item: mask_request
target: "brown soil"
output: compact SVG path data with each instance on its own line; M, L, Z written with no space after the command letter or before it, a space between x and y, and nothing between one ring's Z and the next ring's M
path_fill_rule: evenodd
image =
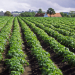
M8 75L8 71L6 65L5 66L5 61L4 60L8 58L6 56L9 49L9 42L7 40L7 44L6 48L2 54L3 56L3 60L1 60L0 65L0 75Z
M60 69L61 69L62 73L64 74L62 75L75 75L75 67L73 67L66 62L62 62L63 59L65 59L61 56L60 56L57 54L51 49L50 50L50 46L49 46L37 35L31 27L30 27L32 31L36 34L37 38L40 42L44 50L48 51L49 52L51 57L49 58L52 59L52 60L56 66Z
M39 69L39 66L36 59L35 58L31 53L30 47L28 45L27 47L27 42L25 40L23 32L21 29L21 26L20 28L21 36L23 37L21 37L24 43L23 44L23 50L24 52L27 56L26 60L29 62L29 66L27 66L24 68L25 70L26 71L22 74L20 75L41 75L41 73Z
M39 69L39 66L36 59L35 58L31 53L30 47L26 45L28 44L27 43L24 38L23 32L21 31L20 30L22 37L22 39L24 43L23 44L23 50L24 52L27 56L26 60L29 62L29 66L26 65L24 68L25 70L23 74L20 75L41 75L41 73ZM8 71L6 64L5 66L5 61L3 60L7 59L7 56L6 56L8 52L9 48L10 50L9 41L7 41L7 44L4 51L2 55L3 55L3 59L0 63L0 75L9 75L9 69ZM12 26L11 33L12 33L13 29L13 28ZM10 38L12 34L11 34L10 33L9 38ZM21 30L21 28L19 29Z
M44 49L50 53L51 57L50 57L56 66L60 69L61 69L61 70L63 74L64 75L75 75L75 67L71 67L67 62L62 62L63 59L65 59L61 56L57 55L54 51L50 49L50 47L45 45L45 44L42 43L44 42L41 43Z
M20 75L26 75L24 74L28 75L31 74L29 72L31 71L30 64L28 65L30 66L25 65L24 69L24 73ZM23 32L22 31L20 26L20 28L21 38L23 42L25 41L24 38ZM22 43L22 49L26 56L26 52L25 49L26 51L25 44L25 43ZM29 63L28 57L26 58L28 62Z
M26 75L24 74L29 75L41 75L41 73L39 69L39 65L38 65L37 61L33 55L31 55L31 50L30 49L26 44L27 44L25 41L25 45L26 47L25 48L25 52L27 56L27 61L29 62L29 66L27 67L25 67L25 72L21 75Z
M61 70L63 74L64 75L75 75L75 67L71 67L70 64L69 66L67 62L62 62L63 58L64 59L62 56L58 56L51 48L50 50L50 46L46 45L42 39L37 35L36 35L38 40L39 40L44 50L48 51L50 53L51 57L50 57L56 66L60 69L61 69ZM35 58L31 53L32 53L29 46L28 46L26 41L25 40L24 35L22 30L21 33L22 37L23 43L24 41L23 46L23 50L24 52L27 56L26 60L29 62L29 66L25 66L24 70L25 68L25 70L23 74L20 75L41 75L41 72L39 68L40 68L38 64L38 62ZM4 60L8 58L6 56L9 49L9 42L7 41L6 49L4 51L3 55L3 59L0 63L0 75L9 75L9 72L5 64ZM19 29L21 30L21 28ZM13 30L13 29L12 28L12 30ZM10 36L11 36L11 35L10 34Z
M5 61L4 60L7 59L7 56L6 56L10 47L9 45L9 41L7 41L7 46L6 44L5 49L3 53L2 52L3 59L2 61L1 59L0 66L0 75L9 75L9 72L6 65L5 66ZM13 25L12 27L11 32L9 36L9 40L10 39L12 31L13 31Z

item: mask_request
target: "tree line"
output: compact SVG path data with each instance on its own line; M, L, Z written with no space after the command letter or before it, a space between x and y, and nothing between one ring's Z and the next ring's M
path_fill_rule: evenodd
M34 12L25 12L23 13L22 13L18 16L25 17L34 17L36 13ZM51 15L51 14L55 14L55 13L54 9L50 8L47 10L47 13ZM45 13L41 10L43 9L39 9L37 13Z
M34 17L36 13L34 12L24 12L22 13L18 16L25 17ZM67 13L60 12L61 16L64 17L75 17L75 11L70 11L67 15ZM51 14L49 15L54 14L55 14L55 12L53 8L48 8L47 13L47 14ZM4 14L4 16L14 16L9 12L11 11L6 11ZM43 9L39 9L37 13L46 13L41 10ZM51 17L51 16L50 15L50 17Z
M67 15L67 13L60 12L60 13L62 16L63 17L75 17L75 11L70 11Z
M4 14L4 16L14 16L9 12L11 11L6 11Z

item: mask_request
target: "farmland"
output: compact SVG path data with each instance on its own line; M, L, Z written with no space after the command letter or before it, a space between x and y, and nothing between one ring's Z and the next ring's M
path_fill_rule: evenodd
M50 17L52 18L34 17L0 17L0 75L75 75L75 18L56 18Z

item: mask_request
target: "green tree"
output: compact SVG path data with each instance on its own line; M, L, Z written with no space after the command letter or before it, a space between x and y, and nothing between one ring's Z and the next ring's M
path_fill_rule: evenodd
M62 12L59 13L63 16L61 17L64 17L64 13Z
M64 13L64 17L67 17L67 13Z
M75 14L72 14L71 17L75 17Z
M55 14L55 13L54 9L50 8L48 8L47 13L48 15L49 13L51 18L51 14Z
M71 17L71 15L67 15L67 17Z
M68 13L72 16L70 17L74 17L75 15L75 11L71 11Z
M6 11L4 14L4 16L11 16L12 14L11 15L10 11Z
M35 15L35 12L32 12L32 17L36 16Z
M63 17L68 17L67 13L60 12L60 13L62 16Z
M35 16L35 12L25 12L23 13L22 13L18 16L25 17L34 17Z
M37 13L43 13L42 10L43 9L39 9Z

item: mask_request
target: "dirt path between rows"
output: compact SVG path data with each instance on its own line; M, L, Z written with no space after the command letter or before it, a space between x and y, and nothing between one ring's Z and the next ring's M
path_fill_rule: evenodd
M3 59L2 61L1 59L0 66L0 75L9 75L9 72L6 65L5 66L5 61L4 60L7 59L7 55L9 48L10 50L9 41L7 39L7 46L6 44L5 49L3 53L2 52ZM12 24L11 32L9 36L9 40L13 31L13 26Z
M24 43L23 44L23 51L27 56L27 58L26 58L29 63L29 64L30 65L25 67L25 72L22 74L20 75L41 75L41 73L39 69L39 66L36 59L35 58L31 53L30 47L28 45L27 47L27 42L25 40L23 32L21 28L20 26L20 28L21 36L23 37L21 37Z
M64 59L62 56L58 56L51 48L50 50L50 46L46 45L46 44L37 34L38 33L35 33L33 29L30 27L30 28L36 35L38 40L40 41L41 45L43 48L45 50L49 52L51 57L50 58L59 69L61 69L61 70L63 74L64 75L75 75L75 67L73 67L67 64L69 63L65 62L62 62L63 58Z

